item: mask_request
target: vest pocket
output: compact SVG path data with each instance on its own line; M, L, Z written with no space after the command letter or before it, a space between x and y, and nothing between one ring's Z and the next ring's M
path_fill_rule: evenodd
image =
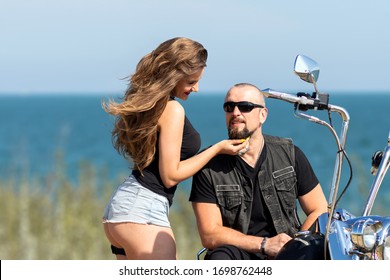
M229 210L242 204L242 194L241 187L238 185L218 185L214 188L216 189L216 194L218 202L219 205Z
M286 207L290 208L294 208L296 204L297 193L296 192L296 185L297 181L296 177L296 173L293 167L290 166L274 172L272 174L274 185L281 203Z

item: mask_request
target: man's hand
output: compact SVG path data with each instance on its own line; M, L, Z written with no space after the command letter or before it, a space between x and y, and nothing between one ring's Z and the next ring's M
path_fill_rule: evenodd
M267 255L272 258L273 256L274 258L281 249L288 241L292 239L290 236L284 233L281 233L271 238L268 238L266 242L264 250Z

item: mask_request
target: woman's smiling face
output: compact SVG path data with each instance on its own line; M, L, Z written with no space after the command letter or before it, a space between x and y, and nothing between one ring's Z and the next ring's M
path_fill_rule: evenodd
M204 70L204 68L202 68L195 73L191 75L190 75L183 79L179 81L174 90L174 96L178 98L183 100L187 100L190 93L193 92L197 92L199 87L199 82L203 74Z

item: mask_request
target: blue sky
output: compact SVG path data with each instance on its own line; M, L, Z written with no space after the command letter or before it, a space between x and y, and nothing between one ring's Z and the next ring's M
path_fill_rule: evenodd
M239 82L251 82L262 88L271 88L288 91L301 90L312 90L311 85L305 83L293 74L293 62L297 54L304 54L318 61L321 70L318 85L320 91L390 91L390 2L386 0L371 1L343 0L312 1L210 0L145 0L141 1L123 0L0 0L0 93L80 93L112 93L123 92L127 82L121 79L132 73L140 58L168 38L179 36L192 38L202 43L209 51L208 65L199 88L202 92L225 91L233 84Z

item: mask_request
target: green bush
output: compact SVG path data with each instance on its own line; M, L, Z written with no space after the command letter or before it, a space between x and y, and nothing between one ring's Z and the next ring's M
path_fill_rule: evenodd
M72 183L65 177L65 168L62 163L57 164L56 172L44 178L39 178L28 179L28 175L19 176L15 174L12 178L0 181L0 259L25 260L31 259L44 260L90 260L115 259L110 250L110 245L104 234L101 218L106 203L112 190L120 180L109 181L104 170L96 171L89 163L80 163L80 176L77 184ZM194 259L197 251L200 247L199 239L191 206L186 195L179 190L175 199L175 205L170 213L171 224L176 236L179 259ZM120 174L117 178L122 178L126 175Z

